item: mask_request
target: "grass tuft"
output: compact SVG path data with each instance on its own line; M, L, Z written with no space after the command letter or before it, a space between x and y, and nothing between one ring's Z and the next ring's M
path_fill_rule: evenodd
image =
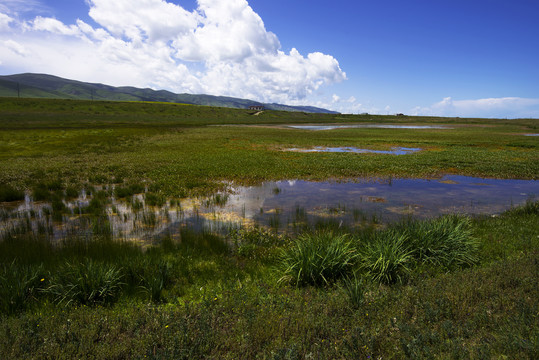
M164 301L164 290L171 284L171 273L172 265L168 262L164 260L160 260L157 264L146 265L144 268L144 273L141 277L141 284L139 287L142 293L148 296L151 301L155 303L159 303Z
M362 250L361 257L360 267L371 280L384 284L403 283L411 269L409 266L412 259L412 252L406 248L407 237L405 234L392 230L386 230L374 234Z
M363 278L359 277L355 274L351 277L346 277L343 281L342 287L348 298L350 304L352 308L356 309L360 307L364 303L365 295L365 282Z
M508 213L516 215L535 215L539 214L539 201L527 200L525 204L509 210Z
M0 314L5 314L9 315L24 310L37 298L45 280L43 274L43 270L41 266L33 266L21 265L14 261L9 264L4 264L0 265Z
M479 243L476 239L472 237L471 222L470 218L456 215L449 215L440 217L434 220L408 223L403 230L407 237L407 246L416 260L421 263L440 267L445 270L464 267L471 266L477 263L479 259L477 255Z
M351 242L346 235L339 235L329 232L318 232L311 234L306 234L299 236L291 247L282 252L280 264L283 274L279 281L293 284L298 286L309 285L313 285L317 286L329 284L350 274L358 255Z
M6 184L0 184L0 202L8 202L24 200L25 196L23 191L18 190Z
M99 305L110 304L116 301L120 294L123 286L121 273L119 269L113 265L96 262L88 259L81 262L67 263L57 271L51 279L51 285L44 291L51 295L56 303L68 305L72 304L93 305Z

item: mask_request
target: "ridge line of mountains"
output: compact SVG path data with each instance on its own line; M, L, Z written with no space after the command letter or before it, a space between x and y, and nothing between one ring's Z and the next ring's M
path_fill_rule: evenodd
M293 106L271 103L263 103L251 100L231 97L200 94L189 94L185 93L179 94L164 90L155 90L148 88L140 88L128 86L116 87L98 83L91 83L72 80L46 74L25 73L0 76L0 97L49 98L106 101L138 101L165 102L246 109L252 106L263 106L268 110L294 111L299 112L338 114L336 112L321 108L309 106Z

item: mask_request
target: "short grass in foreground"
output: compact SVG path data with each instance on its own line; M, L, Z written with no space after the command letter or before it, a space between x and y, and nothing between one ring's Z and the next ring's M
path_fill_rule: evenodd
M537 204L530 203L500 216L471 219L463 217L444 217L425 222L398 224L388 229L365 233L307 232L301 236L305 247L335 240L343 252L326 245L313 247L311 257L327 258L322 267L344 254L351 254L350 268L333 270L332 275L316 269L309 274L324 274L315 281L289 285L278 281L283 276L282 253L295 254L296 240L259 230L235 232L228 240L209 234L182 233L182 242L167 239L144 252L130 244L99 238L66 240L65 246L48 248L44 243L42 255L16 250L17 246L29 247L47 240L36 236L0 242L3 268L2 279L11 274L10 283L2 283L4 295L7 284L23 283L24 305L3 313L0 325L0 357L5 358L52 357L153 358L305 358L315 353L322 358L493 358L535 359L537 354L537 277L538 222ZM87 297L59 301L48 290L62 278L63 284L78 284L81 277L71 266L86 268L96 265L102 269L87 273L101 280L109 269L119 271L113 283L121 288L112 301L86 301ZM384 258L391 251L383 250L376 256L366 256L367 247L378 241L384 245L391 238L401 239L407 268L396 283L371 275L378 266L367 260ZM418 251L412 237L429 231L451 244L459 237L463 242L458 251L466 249L474 255L472 263L444 262L456 254L440 255L440 245L435 252ZM450 228L441 235L437 230L442 222ZM159 294L155 296L149 278L155 280ZM103 289L102 282L93 282L95 289ZM432 247L434 240L422 242Z

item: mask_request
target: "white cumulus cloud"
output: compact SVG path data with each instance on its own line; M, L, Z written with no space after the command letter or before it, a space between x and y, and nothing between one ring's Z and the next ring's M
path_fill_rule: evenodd
M470 100L454 100L450 97L443 98L443 100L428 107L416 107L412 112L413 115L448 116L453 117L457 116L462 117L523 118L539 118L539 99L535 98L506 97L500 98L490 98Z
M11 17L6 14L0 12L0 31L6 31L10 29L10 23L14 21Z
M24 20L14 20L8 16L0 17L0 48L10 49L10 54L0 54L2 72L41 72L82 80L119 85L147 86L181 92L204 93L252 98L260 101L292 103L302 101L325 85L345 80L346 76L336 59L330 55L314 52L304 55L294 49L284 52L276 35L266 29L260 16L251 8L246 0L198 0L198 8L190 12L178 5L162 0L87 0L90 16L98 26L93 26L78 19L68 24L54 18L42 16ZM10 0L13 4L22 2ZM30 53L36 56L24 56Z
M46 31L57 34L62 35L80 35L81 33L79 27L75 25L67 26L58 20L51 18L46 18L39 16L32 21L32 29L38 31Z
M15 41L11 40L7 40L3 42L3 44L6 50L10 50L10 51L18 56L22 57L26 57L28 56L30 52L22 45Z

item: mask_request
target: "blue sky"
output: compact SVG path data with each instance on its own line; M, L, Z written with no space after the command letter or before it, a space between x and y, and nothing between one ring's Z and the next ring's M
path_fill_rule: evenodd
M259 101L314 105L349 113L398 113L449 116L512 117L539 117L539 0L470 0L466 1L410 0L351 1L291 0L176 0L167 2L163 0L3 0L0 4L0 73L41 72L80 80L119 85L147 86L180 92L207 93L251 98Z

